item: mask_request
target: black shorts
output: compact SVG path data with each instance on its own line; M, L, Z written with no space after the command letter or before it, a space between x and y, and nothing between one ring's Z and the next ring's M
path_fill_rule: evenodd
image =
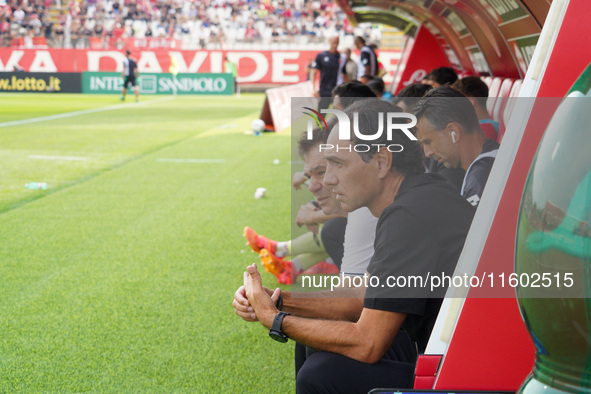
M128 87L131 82L132 87L133 87L137 86L136 79L135 75L129 75L131 76L126 76L125 78L123 87L126 88Z

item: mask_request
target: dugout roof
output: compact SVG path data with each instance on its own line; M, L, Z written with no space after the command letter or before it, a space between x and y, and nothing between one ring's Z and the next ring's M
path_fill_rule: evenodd
M335 0L353 24L368 22L382 23L396 27L411 36L415 35L419 26L427 28L440 44L451 64L459 71L466 71L474 74L485 73L495 76L519 79L524 77L536 44L551 4L551 0Z

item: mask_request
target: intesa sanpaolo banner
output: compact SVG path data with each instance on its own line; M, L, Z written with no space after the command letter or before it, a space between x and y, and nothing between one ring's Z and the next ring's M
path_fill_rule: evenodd
M141 73L165 73L169 72L173 57L180 73L223 73L225 55L236 64L238 71L237 83L293 84L307 80L307 67L311 60L317 55L318 51L223 51L209 50L187 51L168 49L132 51L132 56L136 58ZM20 49L0 48L0 71L13 71L16 64L30 72L121 72L124 56L124 51L104 50L57 49ZM384 79L388 83L396 68L401 52L381 50L379 54L380 60L388 72Z
M222 73L212 74L181 74L175 75L168 73L151 73L140 75L137 82L142 94L184 94L197 95L201 94L208 95L233 95L233 77L229 74ZM120 94L123 87L123 80L119 73L111 72L84 72L82 75L82 93L105 94Z

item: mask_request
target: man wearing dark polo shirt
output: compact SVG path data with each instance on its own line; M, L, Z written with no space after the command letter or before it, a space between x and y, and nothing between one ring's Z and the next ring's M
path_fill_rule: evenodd
M471 222L474 209L453 187L436 175L425 174L419 143L394 130L391 141L386 139L386 133L374 141L368 152L357 153L367 142L352 133L351 140L339 140L339 131L337 126L331 130L325 155L328 163L323 183L333 191L345 212L365 206L379 219L376 231L375 252L368 268L369 286L358 291L355 298L344 298L345 291L323 298L298 298L284 291L282 302L276 303L279 298L279 290L272 291L261 286L260 276L254 265L247 267L244 287L236 292L233 304L237 314L247 321L260 321L277 340L290 338L320 351L308 358L298 374L296 387L298 393L331 392L366 392L376 387L411 387L417 353L424 350L438 313L445 288L431 292L430 287L393 285L389 278L426 278L430 275L452 275ZM378 117L398 110L390 104L376 99L358 101L344 111L353 124L354 113L358 113L360 134L373 135L379 128ZM382 147L397 143L403 146L403 152L393 153L388 149L378 148L379 143Z
M330 105L332 96L332 90L335 88L341 67L340 64L340 56L337 49L339 44L339 37L336 36L329 39L330 46L330 50L319 53L316 57L312 67L310 78L315 87L314 92L315 97L319 97L320 98L318 110L325 109ZM318 70L320 74L319 88L316 88L316 77Z
M416 134L423 147L426 156L433 159L449 168L463 168L466 172L460 193L475 207L479 204L486 183L499 148L499 144L485 136L480 126L474 109L470 101L458 90L448 87L441 87L430 90L414 107L413 112L417 119Z

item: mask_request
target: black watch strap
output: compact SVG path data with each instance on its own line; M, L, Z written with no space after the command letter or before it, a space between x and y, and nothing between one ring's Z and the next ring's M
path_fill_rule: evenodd
M269 335L274 339L280 342L286 343L288 339L287 335L283 333L281 329L282 323L285 317L290 315L289 313L280 311L278 312L273 321L272 327L269 331Z

